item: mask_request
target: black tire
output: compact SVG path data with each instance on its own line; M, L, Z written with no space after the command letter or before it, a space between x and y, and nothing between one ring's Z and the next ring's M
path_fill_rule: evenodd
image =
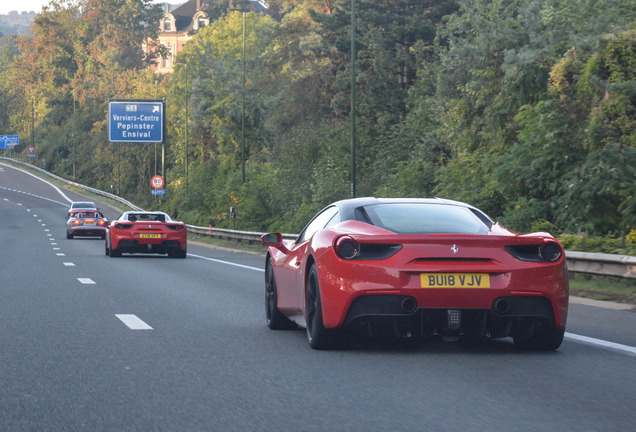
M110 253L108 246L108 244L105 240L105 254L107 257Z
M111 258L116 257L120 257L122 256L122 252L118 249L117 248L113 249L112 246L109 250L109 254Z
M547 351L553 351L559 348L562 343L564 336L564 330L552 326L547 324L535 324L535 327L532 336L526 338L512 337L516 345L522 348L530 350Z
M69 232L67 230L66 234L66 238L69 239L73 239L73 235Z
M306 298L306 329L308 342L311 348L321 350L334 348L339 340L339 331L335 329L325 329L323 321L322 308L320 292L317 271L313 264L309 271L307 279Z
M292 330L297 328L297 324L290 320L281 313L277 306L277 288L275 278L273 272L273 266L270 258L268 259L266 264L265 283L265 304L267 324L270 329L275 330Z

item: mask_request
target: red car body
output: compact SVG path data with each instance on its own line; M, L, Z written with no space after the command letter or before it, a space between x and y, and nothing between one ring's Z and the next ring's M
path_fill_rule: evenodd
M537 349L556 349L561 344L567 319L569 288L564 252L559 242L547 233L517 234L506 229L472 206L454 201L435 199L389 199L361 198L339 201L324 209L308 224L296 240L287 240L279 233L265 234L261 240L269 247L266 258L266 306L268 325L274 329L294 328L296 324L306 327L309 343L314 348L329 348L339 340L343 331L361 332L371 335L393 334L400 337L431 336L477 340L512 337L517 344Z
M184 223L172 220L167 214L160 212L125 212L118 219L111 222L106 236L105 253L113 257L118 257L125 253L141 253L166 254L171 257L180 258L187 258L187 231Z

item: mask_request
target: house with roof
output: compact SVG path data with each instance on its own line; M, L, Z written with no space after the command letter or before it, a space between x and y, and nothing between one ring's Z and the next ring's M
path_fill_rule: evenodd
M200 30L208 25L210 21L208 15L204 10L213 2L219 0L189 0L179 6L171 10L167 7L166 11L158 24L159 25L158 42L167 49L168 54L165 58L159 57L151 67L156 73L172 73L174 61L178 53L182 51L185 44ZM234 0L229 2L230 10L254 11L261 13L265 13L270 5L264 0ZM148 54L152 48L144 43L144 48Z
M157 73L169 73L173 72L174 58L183 50L183 46L200 30L209 24L209 18L207 14L203 9L207 7L212 0L189 0L181 5L170 11L166 11L158 24L159 25L158 42L162 45L167 48L168 54L166 58L157 58L156 63L150 67ZM152 49L146 46L147 50Z

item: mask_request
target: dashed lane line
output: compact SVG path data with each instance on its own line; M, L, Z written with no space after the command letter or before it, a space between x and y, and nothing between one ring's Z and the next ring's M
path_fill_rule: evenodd
M92 279L88 278L77 278L77 280L81 283L86 285L91 284L97 284Z
M128 327L132 330L152 330L153 328L147 324L142 320L133 314L116 314L115 316L119 319Z

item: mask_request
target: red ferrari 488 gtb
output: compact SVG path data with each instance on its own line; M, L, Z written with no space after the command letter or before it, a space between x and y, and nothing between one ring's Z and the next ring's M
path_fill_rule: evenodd
M261 240L268 247L265 270L265 296L267 323L271 329L292 329L299 325L305 327L310 347L318 349L332 348L345 332L352 334L359 332L372 336L422 337L437 336L452 340L461 339L475 342L489 339L511 337L517 345L540 350L556 350L562 343L567 318L569 287L563 246L548 233L517 234L508 230L469 204L441 199L394 199L358 198L334 202L317 214L293 241L278 233L268 233Z
M124 253L143 253L166 254L170 257L179 258L187 258L187 231L184 223L172 220L167 214L160 212L142 212L130 211L122 214L118 219L111 222L106 236L105 253L111 257L119 257Z

